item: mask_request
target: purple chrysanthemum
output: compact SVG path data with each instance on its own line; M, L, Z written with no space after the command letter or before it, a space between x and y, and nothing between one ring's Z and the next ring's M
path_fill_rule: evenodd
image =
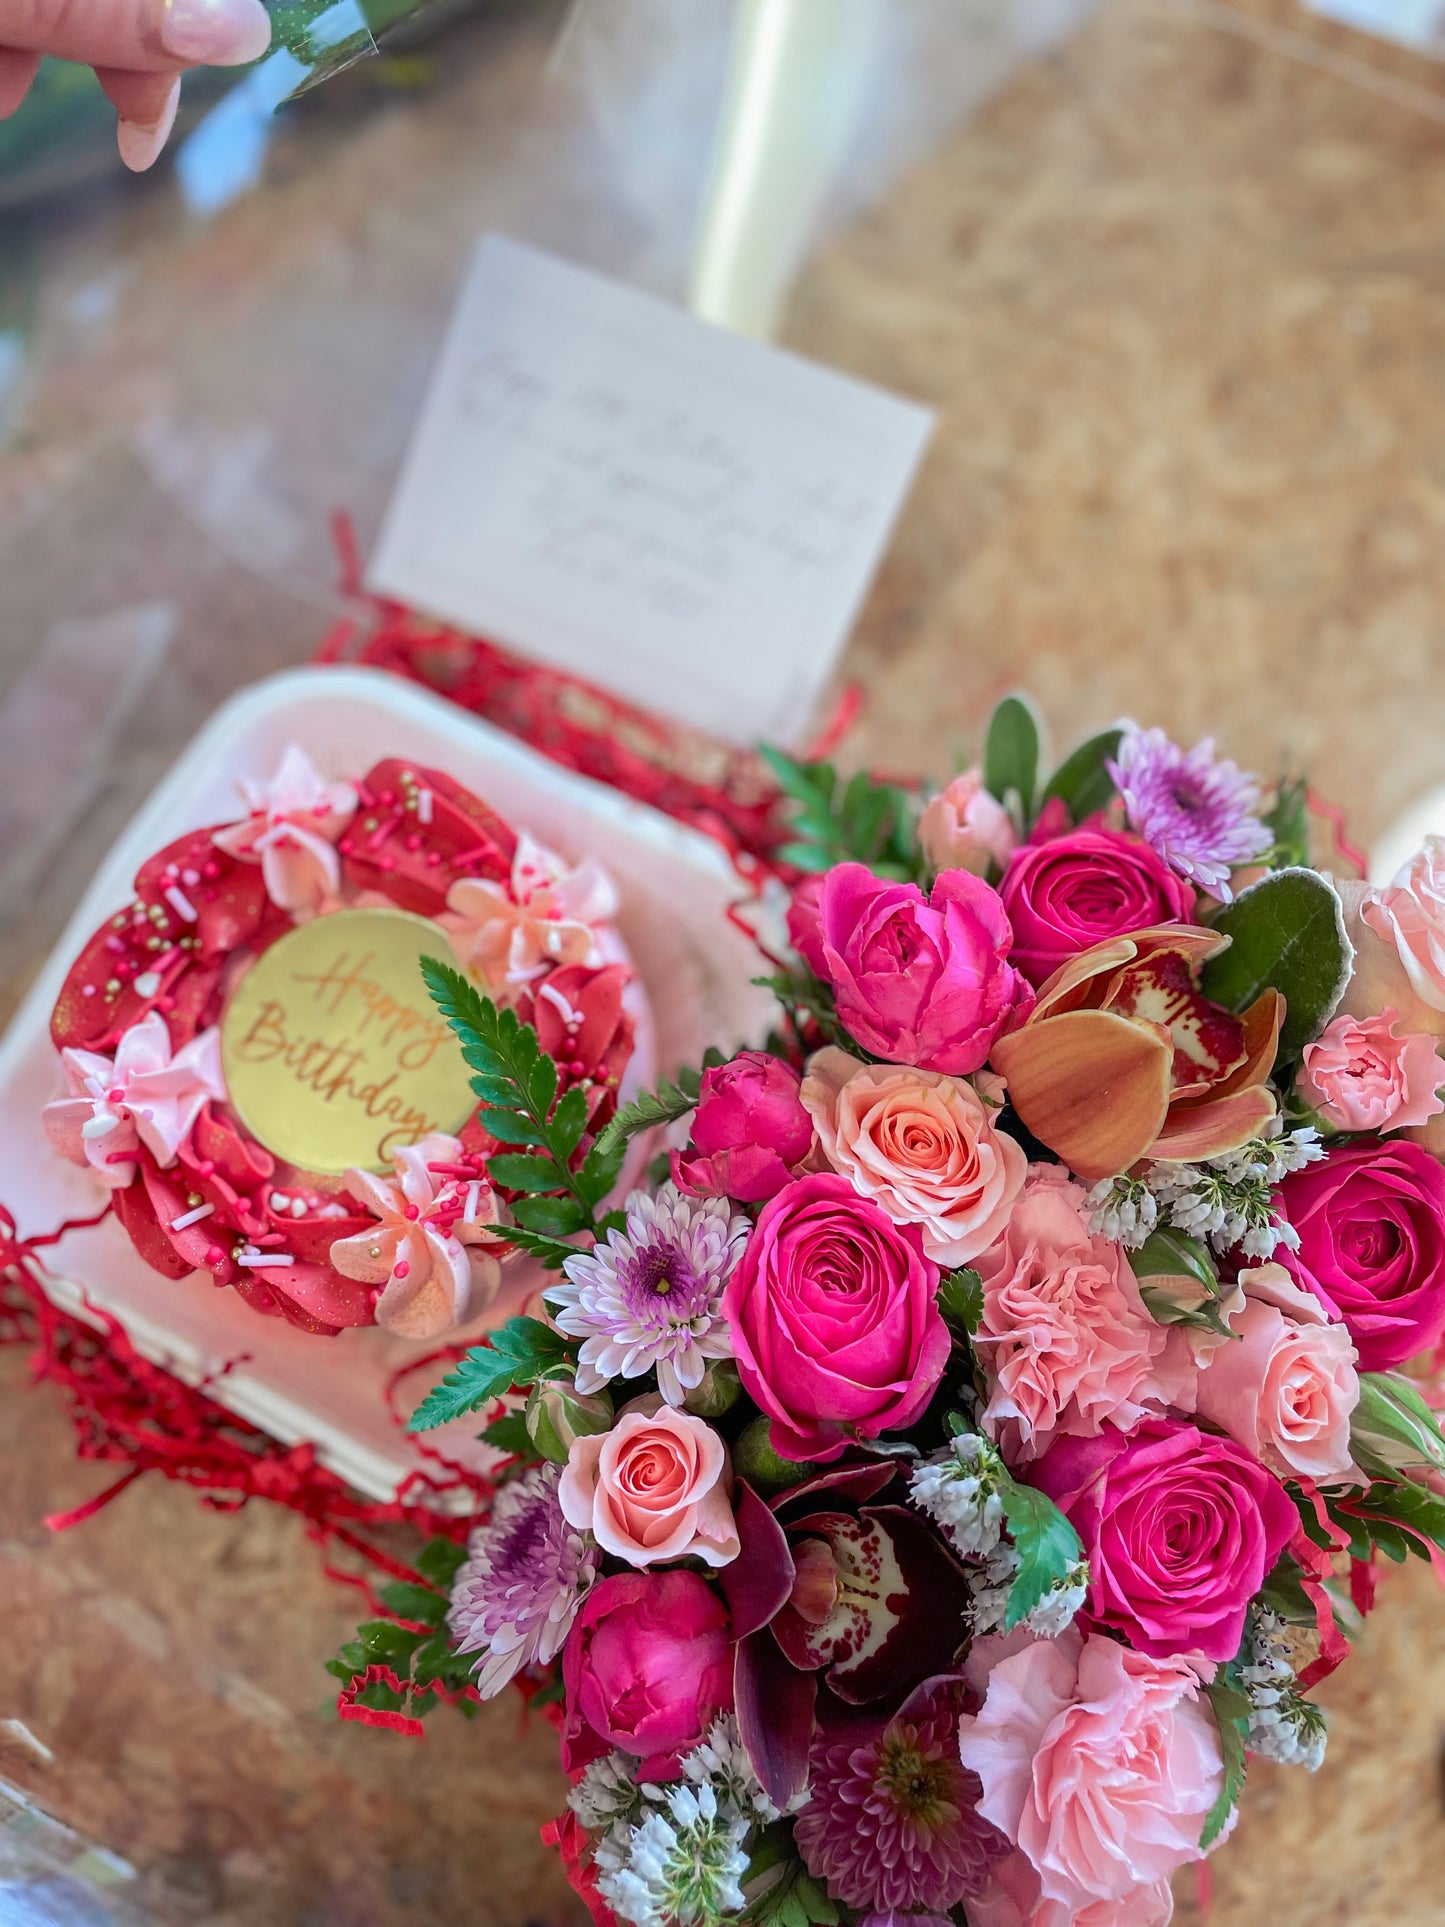
M481 1653L476 1672L478 1690L484 1699L494 1696L525 1666L550 1662L561 1648L583 1597L596 1576L600 1556L595 1546L566 1522L557 1499L558 1467L546 1465L530 1469L499 1488L489 1521L472 1532L466 1561L456 1574L447 1618L460 1651Z
M1261 858L1271 846L1272 834L1257 814L1263 798L1255 782L1232 762L1216 758L1212 740L1207 738L1186 754L1158 729L1143 730L1129 724L1109 770L1123 800L1130 824L1174 870L1201 888L1228 901L1230 870Z
M565 1262L566 1283L548 1289L545 1296L561 1332L583 1339L575 1382L580 1392L593 1393L614 1379L638 1377L655 1368L663 1399L675 1407L701 1382L710 1360L732 1356L731 1338L720 1308L723 1290L751 1227L724 1199L688 1197L669 1182L653 1197L635 1191L627 1201L626 1228Z
M815 1742L810 1759L810 1798L796 1820L795 1842L809 1872L848 1906L872 1912L924 1910L941 1914L984 1888L993 1862L1007 1850L1008 1841L975 1807L982 1785L959 1761L957 1714L938 1704L919 1718L894 1718L877 1738L862 1745Z

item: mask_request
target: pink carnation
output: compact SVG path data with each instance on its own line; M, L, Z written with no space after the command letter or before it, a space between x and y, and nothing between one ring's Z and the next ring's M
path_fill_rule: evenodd
M1280 1265L1271 1263L1240 1274L1243 1308L1228 1319L1236 1338L1201 1355L1194 1409L1254 1454L1280 1477L1307 1477L1318 1482L1337 1481L1351 1473L1350 1420L1360 1396L1355 1347L1345 1326L1329 1322L1317 1296L1298 1285Z
M979 1775L984 1790L978 1807L1022 1852L1038 1879L1041 1897L1060 1911L1018 1914L1033 1927L1087 1921L1145 1927L1157 1906L1161 1887L1179 1866L1202 1857L1199 1843L1204 1821L1221 1788L1222 1762L1217 1726L1201 1697L1199 1671L1184 1660L1154 1660L1102 1635L1082 1639L1073 1630L1056 1641L1036 1641L999 1658L989 1673L981 1712L960 1721L962 1762Z
M924 856L935 872L958 867L983 877L991 865L1006 866L1017 844L1017 833L1007 811L988 791L977 768L957 774L944 789L927 803L918 822L918 840Z
M1025 1855L1016 1849L994 1865L989 1886L969 1903L969 1927L1167 1927L1173 1916L1173 1892L1167 1878L1137 1887L1118 1900L1099 1900L1081 1908L1043 1896L1038 1876Z
M975 1261L984 1286L984 1312L977 1338L991 1387L983 1418L1013 1463L1024 1463L1043 1453L1056 1433L1095 1436L1107 1421L1128 1430L1145 1415L1147 1402L1162 1397L1153 1372L1167 1350L1167 1331L1148 1316L1122 1246L1090 1231L1084 1190L1053 1167L1034 1167L999 1241Z
M1372 1017L1336 1016L1318 1039L1304 1049L1300 1088L1330 1126L1348 1132L1405 1130L1418 1127L1445 1109L1437 1089L1445 1080L1445 1063L1438 1054L1436 1037L1427 1033L1400 1033L1398 1012L1391 1006Z
M1026 1157L1015 1139L995 1129L991 1110L968 1083L936 1072L886 1065L866 1065L842 1050L829 1047L810 1059L801 1094L829 1164L897 1223L919 1226L925 1255L940 1265L964 1265L992 1244L1004 1228L1026 1177Z

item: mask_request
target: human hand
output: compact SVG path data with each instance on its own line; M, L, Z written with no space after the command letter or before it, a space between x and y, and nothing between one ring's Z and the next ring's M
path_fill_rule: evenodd
M124 164L136 172L149 168L163 147L176 117L181 75L188 67L241 65L259 58L270 44L270 19L260 0L0 0L0 120L14 112L24 99L42 56L48 54L91 66L118 115L118 146Z

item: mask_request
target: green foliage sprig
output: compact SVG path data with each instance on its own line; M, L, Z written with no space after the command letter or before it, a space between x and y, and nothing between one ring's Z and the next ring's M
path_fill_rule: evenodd
M415 1561L421 1583L393 1581L380 1588L379 1601L390 1617L368 1620L325 1666L330 1674L348 1686L374 1664L387 1667L403 1682L401 1692L375 1681L358 1695L357 1704L374 1710L393 1711L424 1718L436 1703L435 1686L450 1695L462 1692L470 1683L477 1656L456 1654L451 1645L446 1620L452 1583L467 1554L464 1547L440 1536L429 1541ZM476 1709L469 1700L456 1702L465 1716L471 1717Z
M764 745L759 752L792 803L792 839L778 850L780 859L810 873L820 873L846 860L863 862L879 876L914 879L919 870L914 801L902 788L859 772L844 783L831 763L801 761Z

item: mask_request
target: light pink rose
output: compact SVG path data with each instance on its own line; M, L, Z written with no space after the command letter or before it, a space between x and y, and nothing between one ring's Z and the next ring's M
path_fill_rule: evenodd
M89 1164L103 1183L114 1190L129 1187L137 1173L136 1155L143 1144L161 1168L171 1167L206 1103L225 1099L218 1029L203 1030L173 1055L167 1021L153 1010L122 1034L113 1057L68 1047L60 1054L69 1094L45 1106L42 1124L54 1147L73 1164Z
M935 872L958 867L983 877L992 863L1004 868L1017 844L1017 833L1007 811L985 788L980 770L972 769L958 775L925 806L918 823L918 839L924 857Z
M1445 1011L1445 837L1431 836L1387 886L1367 892L1359 910L1365 924L1384 940L1392 943L1417 995L1434 1010Z
M1437 1088L1445 1082L1445 1061L1438 1055L1436 1036L1419 1032L1400 1034L1398 1011L1391 1007L1363 1019L1347 1014L1336 1016L1318 1039L1304 1048L1300 1090L1328 1124L1339 1130L1383 1132L1418 1127L1445 1109Z
M1201 1697L1199 1670L1182 1659L1154 1660L1100 1634L1083 1639L1073 1629L1058 1640L1039 1640L1000 1658L992 1667L981 1712L960 1719L960 1757L983 1781L979 1810L1021 1850L1038 1877L1041 1897L1067 1912L1020 1917L1031 1922L1145 1922L1140 1889L1158 1905L1159 1888L1180 1865L1200 1859L1199 1834L1222 1785L1222 1760L1216 1721Z
M728 1458L720 1437L705 1421L660 1404L655 1411L636 1409L625 1412L610 1432L575 1438L557 1492L566 1521L580 1530L591 1530L603 1550L639 1568L685 1557L697 1557L715 1569L738 1557L739 1543L727 1487Z
M1241 1273L1242 1305L1229 1322L1237 1340L1217 1346L1201 1360L1194 1409L1258 1457L1280 1477L1305 1476L1322 1483L1351 1475L1350 1419L1360 1397L1356 1349L1344 1325L1330 1323L1318 1297L1299 1286L1279 1264L1270 1263Z
M359 797L351 783L327 783L300 746L288 746L272 779L242 778L240 786L250 814L240 822L213 832L213 842L240 860L260 863L267 894L279 907L295 915L312 915L337 893L341 874L335 845L356 812Z
M1024 1183L1028 1160L1016 1140L995 1130L990 1109L969 1084L944 1074L884 1065L866 1065L840 1049L828 1047L810 1059L800 1093L829 1164L898 1224L919 1225L926 1256L942 1266L969 1263L1001 1234Z
M1089 1230L1086 1193L1054 1166L1034 1166L1000 1240L974 1261L983 1282L984 1310L976 1340L991 1389L983 1420L1013 1464L1026 1463L1043 1453L1057 1433L1096 1436L1106 1422L1127 1430L1140 1421L1151 1404L1157 1408L1172 1389L1157 1382L1168 1344L1167 1329L1150 1319L1122 1246Z
M1016 1849L994 1865L989 1887L968 1902L969 1927L1167 1927L1173 1916L1173 1892L1167 1878L1137 1887L1119 1900L1099 1900L1076 1910L1072 1904L1044 1898L1038 1876L1025 1855Z

